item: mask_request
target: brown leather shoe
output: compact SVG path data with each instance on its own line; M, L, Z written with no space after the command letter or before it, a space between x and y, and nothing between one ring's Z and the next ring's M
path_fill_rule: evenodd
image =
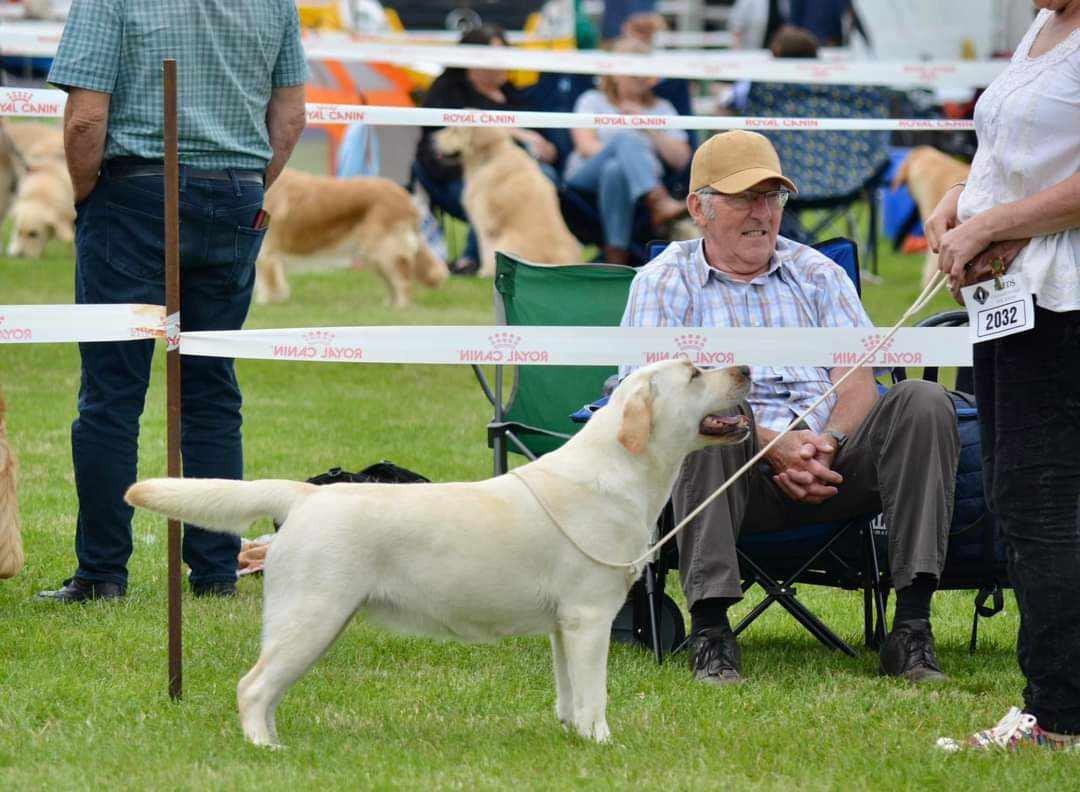
M705 629L694 635L691 642L689 655L690 665L695 680L719 686L741 683L742 679L741 674L741 652L733 631L726 627L713 627Z
M38 592L37 598L67 603L82 602L89 600L101 600L118 599L124 597L126 593L126 588L115 583L99 581L89 581L75 577L65 580L61 588L56 590Z

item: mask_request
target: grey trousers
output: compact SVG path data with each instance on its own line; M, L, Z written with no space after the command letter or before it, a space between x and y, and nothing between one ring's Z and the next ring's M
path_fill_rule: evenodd
M742 595L735 545L739 533L785 530L805 523L837 521L882 511L889 534L889 566L894 588L906 588L918 573L939 576L944 568L960 446L953 403L941 385L920 380L906 380L886 391L834 459L833 467L844 479L835 496L818 505L796 503L772 481L770 469L754 466L680 532L678 539L681 579L689 606L701 599L719 597L739 599ZM755 430L748 442L733 446L713 446L687 456L671 497L676 520L680 521L760 449Z

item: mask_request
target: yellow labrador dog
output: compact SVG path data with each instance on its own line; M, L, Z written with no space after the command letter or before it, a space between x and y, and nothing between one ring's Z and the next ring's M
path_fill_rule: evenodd
M464 176L463 205L477 234L480 256L480 275L493 276L495 272L495 254L497 250L514 254L531 262L543 264L572 264L581 262L582 248L563 220L555 187L545 176L534 159L514 143L507 129L488 127L449 127L435 133L435 145L442 154L461 156Z
M271 217L257 262L254 300L261 304L286 301L290 293L285 274L285 260L303 257L343 258L380 275L389 287L389 303L398 308L407 307L411 301L412 281L417 280L433 289L440 286L449 276L448 268L427 246L420 229L420 215L408 192L390 180L374 177L341 179L285 169L266 193L264 207Z
M397 630L469 641L492 641L504 636L549 633L553 652L557 717L585 737L605 742L610 735L606 719L606 667L611 624L636 575L591 561L567 536L596 557L615 562L632 561L646 549L653 526L669 496L685 455L713 443L741 443L749 434L749 420L733 414L750 389L746 367L702 371L680 358L635 370L614 392L610 402L561 448L509 474L480 482L408 485L336 484L321 487L301 482L153 479L134 484L125 495L129 503L221 532L241 533L256 519L268 514L283 525L266 558L262 644L259 660L237 686L240 718L246 738L259 745L277 744L273 712L284 693L323 654L355 613Z
M911 151L898 168L892 183L892 190L906 184L919 210L920 216L925 223L939 202L951 186L966 180L970 166L930 146L918 146ZM924 285L937 271L937 254L927 251L922 276Z

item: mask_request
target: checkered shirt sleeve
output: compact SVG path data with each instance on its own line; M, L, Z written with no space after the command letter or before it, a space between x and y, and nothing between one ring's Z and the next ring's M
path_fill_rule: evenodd
M71 6L58 50L49 71L48 82L63 88L75 87L111 94L115 88L120 64L123 23L122 16L123 0L75 0Z
M290 3L291 9L286 12L289 16L280 50L274 68L272 76L272 86L277 87L295 86L306 83L308 79L308 69L301 41L298 9L294 3Z

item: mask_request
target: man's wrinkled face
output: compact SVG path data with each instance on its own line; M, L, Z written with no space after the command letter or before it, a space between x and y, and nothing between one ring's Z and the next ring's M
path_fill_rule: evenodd
M778 179L768 179L743 192L732 195L715 193L707 188L691 195L688 205L695 223L700 227L713 255L717 255L737 273L755 273L768 264L776 245L787 190Z

